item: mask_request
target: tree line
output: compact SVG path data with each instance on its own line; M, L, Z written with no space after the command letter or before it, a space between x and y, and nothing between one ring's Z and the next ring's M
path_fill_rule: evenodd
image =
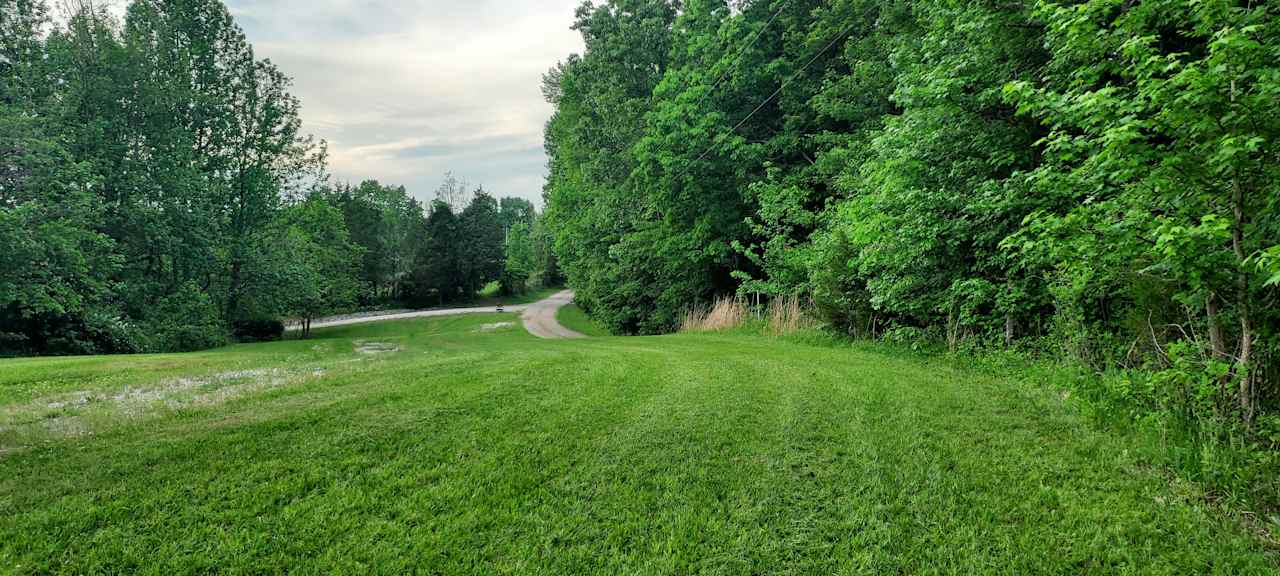
M258 58L225 6L218 0L133 0L121 21L93 2L67 2L65 20L55 25L43 0L0 0L0 287L0 354L78 354L192 350L221 345L230 339L278 336L282 317L309 318L359 307L398 304L427 306L471 299L484 284L500 280L508 292L524 291L530 280L555 279L548 236L532 203L470 190L450 176L435 201L425 206L403 189L369 181L357 185L333 184L327 173L325 144L301 133L300 101L289 93L290 79L270 61Z
M673 331L687 307L729 293L753 300L805 295L830 326L854 336L1044 350L1098 369L1149 368L1160 372L1152 387L1124 392L1140 401L1251 421L1280 409L1280 183L1280 4L1221 0L944 1L940 0L609 0L581 5L575 24L587 47L546 74L543 91L556 110L545 136L552 170L544 192L556 252L581 304L617 334Z

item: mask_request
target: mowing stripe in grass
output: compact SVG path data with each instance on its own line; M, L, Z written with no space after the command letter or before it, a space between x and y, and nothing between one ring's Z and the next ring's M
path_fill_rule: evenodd
M324 370L324 376L207 405L94 422L95 436L54 437L0 457L0 566L9 571L167 574L217 571L529 574L887 574L1270 574L1277 564L1261 542L1145 467L1128 437L1093 430L1053 393L933 362L742 335L689 335L655 338L538 341L520 331L477 332L477 327L510 319L499 315L351 327L320 332L316 340L240 347L203 355L144 358L124 372L142 379L299 365ZM121 385L95 371L118 370L122 359L28 362L3 407L79 387ZM369 357L355 353L355 341L395 342L401 351Z

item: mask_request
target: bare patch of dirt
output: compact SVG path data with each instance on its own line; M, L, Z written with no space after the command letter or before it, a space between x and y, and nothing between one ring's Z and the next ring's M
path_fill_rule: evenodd
M253 393L282 387L306 380L324 378L328 372L323 369L292 370L274 368L230 371L203 376L175 378L144 386L130 386L110 391L79 391L22 404L0 407L0 434L14 437L0 442L0 455L17 449L8 443L15 440L24 445L23 439L73 438L93 435L95 427L124 419L133 419L164 409L176 409L217 405Z
M476 332L487 333L495 332L506 329L510 329L515 327L515 323L511 322L501 322L499 323L485 324L476 329Z
M67 408L77 408L85 406L96 400L91 393L85 392L75 392L68 398L56 401L50 402L46 405L49 410L61 410Z
M61 437L82 437L92 435L92 432L88 425L82 417L73 415L63 415L45 419L40 421L40 425L44 432Z
M400 345L388 342L358 340L354 342L355 350L358 353L368 355L378 355L395 353L404 350Z

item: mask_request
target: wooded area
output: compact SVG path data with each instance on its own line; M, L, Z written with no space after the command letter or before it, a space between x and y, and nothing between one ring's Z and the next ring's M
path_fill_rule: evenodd
M92 2L65 2L66 21L55 26L43 0L0 0L0 271L0 354L81 354L195 350L225 344L230 335L242 340L279 336L282 317L310 318L355 308L390 304L429 306L470 299L486 284L500 279L506 292L524 291L530 279L556 281L548 240L532 202L513 198L498 199L449 176L428 207L403 188L366 181L357 186L332 183L326 171L326 145L300 133L300 101L289 93L290 79L269 61L259 59L224 5L216 0L140 0L129 3L123 23Z
M672 331L689 305L732 293L750 302L794 295L809 297L828 324L850 335L968 349L1012 348L1067 359L1099 372L1133 369L1146 376L1112 392L1141 407L1255 423L1273 414L1265 429L1279 441L1280 369L1280 186L1280 21L1277 3L1191 0L1069 2L818 0L615 0L582 6L576 17L587 51L568 58L546 76L545 95L558 109L547 130L552 173L545 193L558 256L581 304L618 334Z

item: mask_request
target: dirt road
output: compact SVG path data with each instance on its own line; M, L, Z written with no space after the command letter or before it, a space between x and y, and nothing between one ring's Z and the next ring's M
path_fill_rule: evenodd
M571 290L565 290L556 294L551 297L528 306L524 311L522 319L527 331L539 338L548 339L585 338L583 334L571 330L558 323L556 318L558 310L572 302L574 294Z
M561 326L556 319L556 314L560 308L572 302L573 292L568 289L536 303L527 305L508 306L503 309L507 312L521 312L524 325L531 334L543 339L575 338L584 338L585 336ZM336 317L314 320L311 329L317 329L367 323L469 314L494 313L497 308L491 306L485 307L459 308L348 317ZM291 332L298 330L297 324L291 324L288 329Z
M381 322L420 318L450 316L469 314L492 313L496 312L496 307L488 306L489 307L456 308L374 315L355 317L338 317L313 320L312 329L326 328L374 322ZM531 306L530 305L507 306L504 311L513 312L522 312ZM290 324L288 331L296 331L299 327L295 324Z

